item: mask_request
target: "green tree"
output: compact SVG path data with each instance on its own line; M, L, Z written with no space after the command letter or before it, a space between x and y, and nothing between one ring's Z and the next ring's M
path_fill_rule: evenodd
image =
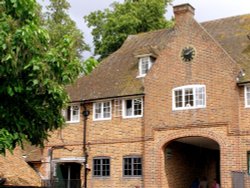
M100 55L100 59L101 59L109 55L120 47L128 35L135 34L142 32L146 32L159 29L166 28L172 26L172 22L165 19L164 15L166 12L166 7L172 0L125 0L125 3L113 3L111 8L103 11L95 11L84 17L89 27L93 27L92 28L93 41L95 46L95 55Z
M90 50L88 46L84 41L83 33L78 29L75 23L70 17L67 13L70 7L70 4L66 1L68 0L50 0L50 5L47 6L47 11L44 17L45 17L45 26L47 29L49 33L51 38L51 43L49 43L53 46L57 45L58 41L60 41L65 35L72 36L70 37L74 40L73 43L73 49L71 53L73 53L77 54L77 56L81 58L83 51L88 50Z
M12 151L18 145L22 145L23 141L26 140L35 145L43 145L44 140L48 138L48 132L63 126L64 119L61 114L61 110L66 104L68 100L68 96L64 89L66 85L72 83L78 76L82 69L79 58L71 51L74 50L74 39L72 39L72 35L63 37L53 45L49 44L50 39L49 35L45 28L41 27L41 23L38 6L35 0L6 0L0 2L0 81L1 85L0 90L0 153L4 154L6 150Z
M94 68L96 68L99 63L94 57L90 57L84 61L83 67L83 71L84 75L88 75L92 72Z

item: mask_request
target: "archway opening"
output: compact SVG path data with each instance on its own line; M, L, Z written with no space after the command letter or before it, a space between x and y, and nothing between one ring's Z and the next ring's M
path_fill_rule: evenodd
M165 170L167 181L169 185L168 187L183 188L190 187L193 181L198 178L200 180L206 179L209 187L212 185L214 178L220 180L220 149L219 144L215 141L211 139L204 137L183 137L174 140L166 144L164 148Z

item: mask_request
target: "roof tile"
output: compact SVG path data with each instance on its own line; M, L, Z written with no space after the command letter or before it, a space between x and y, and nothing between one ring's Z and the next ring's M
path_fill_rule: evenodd
M130 95L142 94L144 93L143 78L136 78L138 74L138 55L151 54L157 56L162 49L166 46L173 33L174 29L164 29L156 31L131 35L127 38L122 47L101 62L97 68L89 75L80 77L75 84L67 87L67 90L70 96L72 102L76 101L91 100ZM250 35L250 14L244 15L210 21L202 23L201 24L208 32L216 40L241 67L245 71L246 75L240 79L240 82L246 82L250 81L250 40L248 36Z

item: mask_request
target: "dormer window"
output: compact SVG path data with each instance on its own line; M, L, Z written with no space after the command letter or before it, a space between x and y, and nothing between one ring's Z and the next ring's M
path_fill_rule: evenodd
M139 57L139 73L138 77L142 77L146 76L147 72L149 71L152 66L152 65L154 62L154 58L150 56L145 56L143 57Z

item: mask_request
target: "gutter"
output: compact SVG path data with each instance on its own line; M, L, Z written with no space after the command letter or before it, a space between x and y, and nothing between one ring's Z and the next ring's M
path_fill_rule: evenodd
M115 96L107 97L99 98L87 99L77 100L69 102L70 103L79 103L79 102L83 104L91 103L91 102L104 100L107 99L116 99L123 98L127 98L135 96L135 97L138 96L145 96L145 95L144 93L141 93L137 94L125 95L119 96Z

